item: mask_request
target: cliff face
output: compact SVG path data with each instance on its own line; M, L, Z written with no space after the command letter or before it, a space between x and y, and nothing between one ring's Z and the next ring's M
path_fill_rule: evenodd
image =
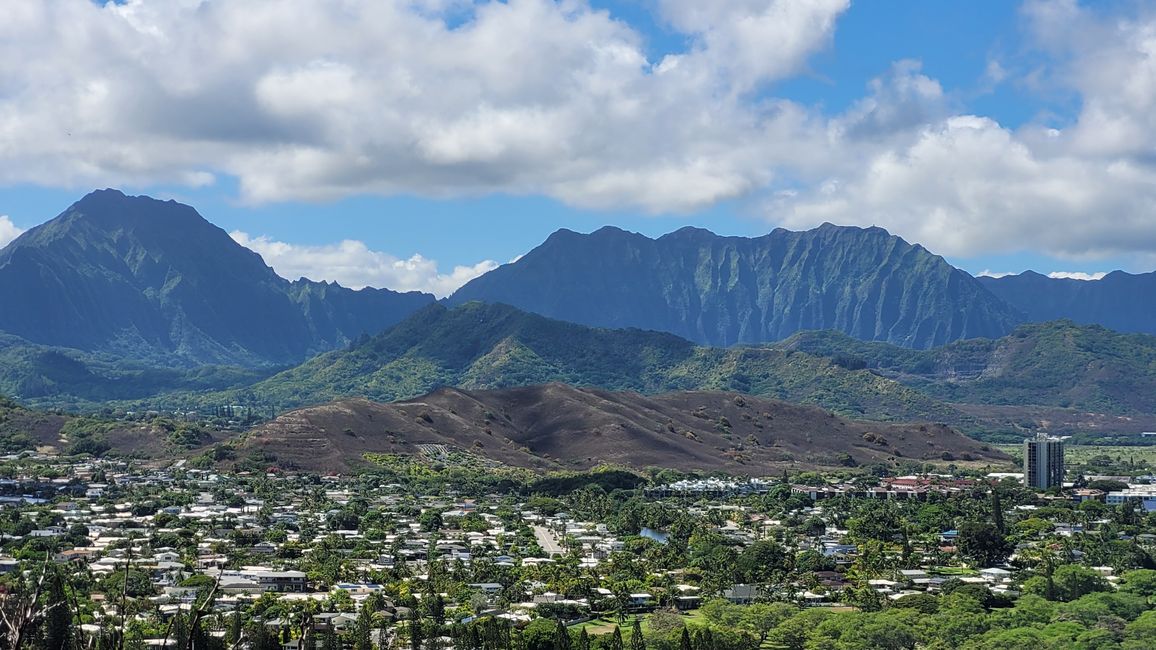
M883 341L914 348L927 348L963 338L1004 336L1023 318L1018 312L988 291L974 278L921 247L909 244L879 228L838 227L827 224L811 231L793 232L779 229L759 238L719 237L705 230L686 228L656 239L607 227L586 236L562 229L521 259L471 281L449 299L454 305L476 300L506 304L561 320L603 327L635 327L667 331L704 345L723 346L779 340L801 330L836 329L859 339Z

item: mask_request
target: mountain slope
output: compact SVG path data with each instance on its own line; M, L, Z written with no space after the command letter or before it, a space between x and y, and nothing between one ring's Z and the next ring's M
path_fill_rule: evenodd
M36 343L111 354L165 365L219 363L255 366L298 362L312 354L340 345L364 333L376 333L434 299L430 295L370 289L359 291L305 281L291 283L277 276L257 255L233 241L224 231L209 223L189 206L105 190L89 194L52 220L21 235L0 252L0 330Z
M931 397L956 404L1020 407L1049 407L1051 411L1034 409L1022 419L1036 419L1038 425L1060 430L1068 419L1079 424L1071 430L1101 429L1133 433L1149 429L1156 420L1156 337L1143 334L1122 334L1097 325L1081 325L1067 321L1020 325L1011 335L997 340L983 339L957 342L937 349L922 351L910 350L879 343L865 343L835 332L801 333L777 346L823 356L845 366L867 368L903 383ZM1120 416L1098 425L1087 417L1091 414ZM976 408L963 409L976 415Z
M864 371L849 371L825 359L778 349L742 348L701 348L670 334L639 330L606 330L557 321L502 305L470 303L451 310L439 304L427 307L387 331L347 349L327 353L250 387L257 400L282 407L312 404L357 396L382 401L411 398L446 385L469 389L512 387L550 382L652 393L679 390L732 390L821 405L844 414L870 413L873 419L907 419L958 420L962 414L907 387Z
M0 453L15 453L28 450L37 450L70 454L87 453L97 455L108 453L139 458L170 458L187 454L193 449L200 449L225 440L229 436L221 432L214 432L160 418L136 422L127 422L101 418L81 417L28 409L0 395Z
M977 278L987 289L1027 315L1030 321L1044 321L1066 319L1083 324L1099 324L1117 331L1156 334L1156 272L1136 275L1115 271L1096 281L1087 281L1064 278L1051 278L1031 271L998 278L986 277Z
M23 403L41 408L62 409L72 412L96 412L108 401L145 399L164 392L221 390L243 387L273 374L273 368L253 369L235 366L159 367L106 354L82 352L74 349L34 344L20 338L0 333L0 393L17 398Z
M292 411L247 433L241 445L242 455L256 455L288 468L318 471L344 471L365 465L364 454L418 454L421 445L442 445L510 465L540 469L584 469L607 463L643 467L653 466L765 475L791 462L814 466L882 462L966 460L1006 463L1005 456L944 426L865 423L836 418L821 409L718 392L686 392L647 397L634 393L587 390L555 384L490 391L443 389L413 400L384 404L359 399Z
M974 278L931 253L877 228L838 227L826 224L808 232L792 232L780 229L758 238L720 237L702 229L685 228L654 240L608 226L587 236L562 229L523 257L467 283L448 299L452 305L473 301L504 303L550 317L600 327L636 327L670 332L704 345L724 346L780 340L800 330L835 329L862 340L879 340L915 348L926 348L964 338L1002 336L1021 320L1020 314L987 291Z

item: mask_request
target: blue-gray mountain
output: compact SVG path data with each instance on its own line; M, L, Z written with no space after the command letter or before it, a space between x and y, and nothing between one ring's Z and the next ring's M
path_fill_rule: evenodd
M257 254L234 242L225 231L209 223L189 206L105 190L91 193L48 222L24 233L0 252L0 330L37 344L64 347L161 365L237 364L251 367L297 363L317 353L337 347L365 333L376 333L435 300L432 295L375 289L354 290L303 279L292 283L276 275Z
M978 278L989 291L1023 312L1030 321L1045 321L1066 319L1083 324L1098 324L1117 331L1156 334L1156 273L1134 274L1115 271L1096 281L1088 281L1060 278L1051 278L1031 271L1020 274L996 278L984 277Z
M450 298L451 304L479 301L504 303L553 318L599 327L635 327L670 332L704 345L720 346L781 340L798 331L836 329L861 340L884 341L911 348L927 348L965 338L1004 336L1023 320L1022 313L991 293L976 279L918 245L912 245L880 228L840 227L826 224L810 231L796 232L779 229L758 238L722 237L702 229L688 228L655 239L609 227L587 235L561 230L519 260L469 282Z

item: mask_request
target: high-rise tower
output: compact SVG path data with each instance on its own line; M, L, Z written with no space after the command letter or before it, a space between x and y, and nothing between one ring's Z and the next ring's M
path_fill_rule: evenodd
M1040 433L1036 437L1024 439L1024 464L1025 486L1041 489L1047 489L1053 486L1062 485L1064 477L1064 444L1062 440Z

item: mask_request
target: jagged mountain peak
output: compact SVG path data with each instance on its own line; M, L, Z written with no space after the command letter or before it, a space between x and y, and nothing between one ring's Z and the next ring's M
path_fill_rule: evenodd
M310 282L291 283L280 277L254 252L242 246L188 205L105 189L87 194L55 218L24 233L0 253L0 330L39 344L68 347L88 352L108 352L128 358L178 365L217 363L256 366L299 362L313 354L341 345L361 334L378 332L434 299L427 294L399 294L385 290L354 291L335 286L312 292Z
M1005 335L1020 319L1019 313L991 294L971 276L951 266L944 259L881 229L826 225L800 232L777 229L759 238L723 237L702 229L686 228L656 239L622 231L603 229L587 235L570 232L552 238L520 259L468 283L448 299L452 305L471 300L505 303L553 318L602 327L636 327L670 332L702 344L725 346L778 340L802 329L837 329L864 340L881 340L911 347L930 347L961 338Z

